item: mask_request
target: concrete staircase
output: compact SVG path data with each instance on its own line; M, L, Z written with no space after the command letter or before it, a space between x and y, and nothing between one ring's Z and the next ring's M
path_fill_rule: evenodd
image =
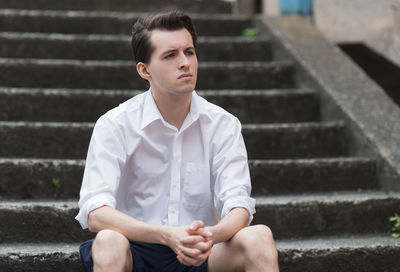
M323 110L317 91L305 83L306 79L298 72L298 63L281 54L275 39L261 31L259 37L249 38L240 36L245 28L260 27L256 17L232 15L230 2L208 0L182 1L90 0L86 1L22 0L0 0L0 263L0 271L82 271L78 251L79 243L94 235L82 230L74 218L78 211L77 202L87 148L94 122L104 112L146 89L135 72L129 41L130 28L140 12L163 10L175 7L191 12L200 36L198 44L199 70L198 90L201 95L238 116L243 124L243 133L248 149L253 186L253 196L257 198L257 212L254 223L262 223L272 227L279 251L281 271L400 271L400 242L390 237L389 217L400 208L400 193L381 192L377 159L371 156L354 156L348 138L351 132L344 119L326 120L320 115Z

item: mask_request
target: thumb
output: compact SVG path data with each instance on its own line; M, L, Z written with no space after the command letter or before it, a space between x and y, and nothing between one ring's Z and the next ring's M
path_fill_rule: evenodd
M189 228L191 231L195 231L199 229L199 228L203 228L204 227L204 223L201 221L200 220L196 221L192 222L192 223Z

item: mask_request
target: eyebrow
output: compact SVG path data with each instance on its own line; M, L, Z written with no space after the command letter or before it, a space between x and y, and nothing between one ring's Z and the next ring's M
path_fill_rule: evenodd
M164 55L175 52L179 49L169 49L171 50L167 50L161 53L161 55ZM185 51L190 50L195 50L195 47L193 46L192 46L185 48L184 52Z

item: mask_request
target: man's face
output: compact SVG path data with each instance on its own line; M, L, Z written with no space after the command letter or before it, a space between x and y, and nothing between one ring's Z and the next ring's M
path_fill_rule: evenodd
M150 76L149 81L153 90L156 92L164 92L164 94L177 95L191 93L194 89L196 84L198 64L196 54L191 35L185 28L176 31L156 30L152 30L150 40L154 48L154 49L149 62L146 66L148 72Z

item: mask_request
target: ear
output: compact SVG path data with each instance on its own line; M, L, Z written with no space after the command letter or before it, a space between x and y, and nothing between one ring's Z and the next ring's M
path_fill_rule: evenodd
M149 72L148 71L146 64L145 64L141 62L139 62L138 64L137 62L136 68L138 73L142 78L147 80L151 79L151 76Z

